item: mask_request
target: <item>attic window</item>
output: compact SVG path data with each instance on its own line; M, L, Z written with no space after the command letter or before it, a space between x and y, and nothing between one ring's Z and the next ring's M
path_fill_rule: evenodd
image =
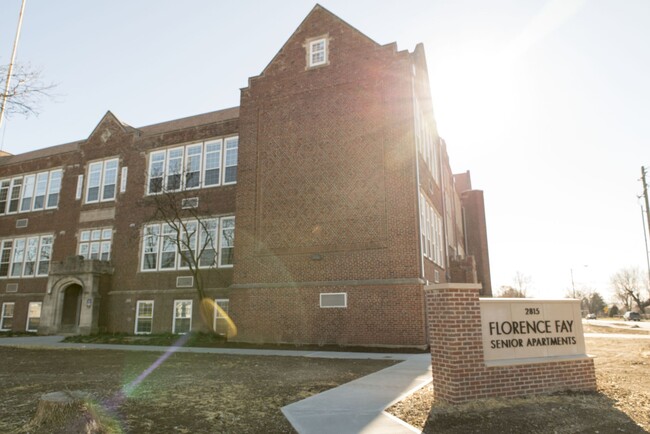
M309 51L308 52L308 64L310 68L313 67L326 64L328 63L328 46L326 38L319 38L308 42Z

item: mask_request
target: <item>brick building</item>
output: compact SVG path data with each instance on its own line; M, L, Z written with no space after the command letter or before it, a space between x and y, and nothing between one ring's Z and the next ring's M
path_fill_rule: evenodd
M85 140L0 158L0 329L45 333L89 333L99 331L136 333L181 332L203 328L194 279L182 248L169 241L179 233L165 220L153 219L161 196L169 197L184 214L183 225L196 233L187 237L197 260L205 294L227 312L239 331L235 340L420 346L427 345L423 287L429 282L482 282L484 295L491 295L486 231L482 192L471 189L469 173L453 176L445 143L438 135L432 109L424 49L420 43L412 53L397 50L396 44L380 45L317 4L265 69L241 91L241 106L139 128L130 127L108 112ZM209 322L223 331L224 315L218 311Z

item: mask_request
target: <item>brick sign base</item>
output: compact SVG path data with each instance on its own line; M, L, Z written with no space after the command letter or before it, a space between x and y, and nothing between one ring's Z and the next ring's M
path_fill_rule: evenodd
M479 297L480 285L468 284L446 284L427 287L425 291L429 337L432 358L434 399L451 403L461 403L471 400L495 397L517 397L544 394L565 390L580 391L596 391L596 382L593 359L587 356L566 358L558 357L537 360L533 363L514 363L495 366L486 365L484 358Z

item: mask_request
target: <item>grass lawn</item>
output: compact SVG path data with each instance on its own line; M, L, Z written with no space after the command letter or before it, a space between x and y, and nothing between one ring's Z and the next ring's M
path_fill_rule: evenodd
M280 411L281 407L389 366L395 362L372 360L342 360L282 357L262 357L183 353L175 353L158 366L136 387L126 387L154 364L161 354L146 352L96 350L61 350L0 347L0 433L21 433L24 426L33 417L40 396L48 392L80 390L92 393L96 403L106 410L123 432L140 433L271 433L295 432ZM52 427L43 428L42 433L52 433Z

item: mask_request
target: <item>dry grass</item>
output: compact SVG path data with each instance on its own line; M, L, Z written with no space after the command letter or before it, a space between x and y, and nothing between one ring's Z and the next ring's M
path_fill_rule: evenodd
M596 356L595 360L598 385L598 393L586 394L562 394L522 399L501 400L497 399L483 400L457 406L434 403L431 384L388 410L393 414L427 433L597 433L623 432L628 433L644 433L650 431L650 340L611 340L595 339L586 339L588 353Z

